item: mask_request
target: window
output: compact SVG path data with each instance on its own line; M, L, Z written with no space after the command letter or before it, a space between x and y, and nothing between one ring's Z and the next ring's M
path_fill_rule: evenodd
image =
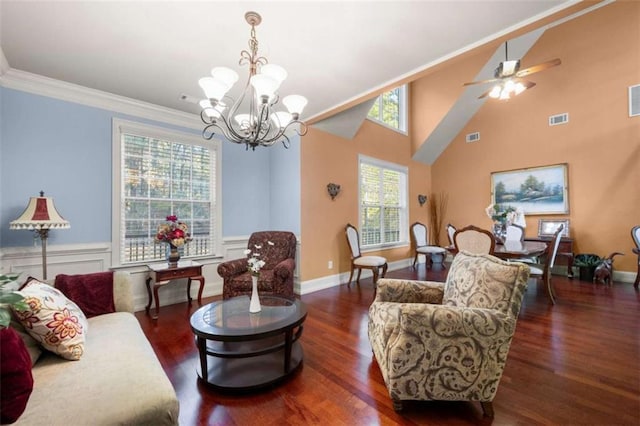
M114 163L113 227L114 265L122 265L166 259L166 244L153 242L159 224L166 222L166 216L173 214L188 225L193 240L180 248L182 257L197 256L211 256L216 254L220 232L218 201L219 197L218 179L219 163L218 142L206 141L194 135L178 133L150 126L114 119L113 127Z
M386 126L404 133L407 131L407 95L406 97L407 86L403 85L384 93L378 97L370 110L367 117Z
M363 156L359 157L359 171L360 181L359 185L360 203L360 232L362 249L406 245L407 243L408 211L407 207L408 175L406 167Z

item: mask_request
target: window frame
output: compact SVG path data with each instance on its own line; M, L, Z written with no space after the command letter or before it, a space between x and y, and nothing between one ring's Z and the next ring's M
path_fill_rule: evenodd
M370 109L367 113L366 119L400 133L404 135L408 135L408 98L409 94L408 85L404 84L405 85L398 86L384 92L378 96L372 104ZM398 115L399 127L395 127L384 122L380 116L382 112L382 95L396 89L400 89L398 105ZM377 119L368 115L376 102L378 105L379 114Z
M401 247L405 247L409 245L409 234L408 230L409 212L408 198L409 196L409 167L360 154L358 157L358 223L360 243L361 252L365 253L382 249L388 249ZM404 175L404 188L401 188L401 200L399 224L399 241L390 243L383 243L366 245L362 244L362 236L363 224L362 219L363 211L362 188L362 165L365 164L401 173ZM384 232L384 221L382 221L380 234L382 239ZM380 206L382 211L384 208L381 202Z
M146 137L166 140L177 143L203 147L215 154L215 172L210 175L210 194L212 202L210 222L211 238L210 236L211 253L204 255L188 256L189 259L203 259L220 257L222 242L222 218L221 197L222 193L221 170L221 141L217 139L205 140L198 135L148 124L114 118L112 118L112 231L111 246L112 252L111 261L112 267L131 267L160 262L160 259L148 259L139 261L127 262L121 259L122 248L124 243L121 233L124 226L124 218L122 214L123 190L122 186L123 180L122 174L124 161L122 149L122 134L135 134Z

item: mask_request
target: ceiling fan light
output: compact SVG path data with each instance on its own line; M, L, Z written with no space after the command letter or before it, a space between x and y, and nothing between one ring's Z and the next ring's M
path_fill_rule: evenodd
M517 82L519 83L516 83L514 89L515 95L518 95L527 89L526 88L521 82Z
M215 79L212 77L204 77L199 80L199 84L208 99L212 99L217 101L221 100L230 88L228 85L224 84L221 80Z
M274 64L266 64L261 67L260 72L261 74L266 75L273 78L279 82L280 84L287 78L288 74L286 70L282 67L278 65Z
M496 99L500 97L501 90L501 86L499 85L495 85L489 93L489 96L492 98Z
M499 99L502 100L509 100L510 98L510 94L508 90L505 89L507 88L503 88L500 94Z
M231 69L226 67L216 67L212 69L211 74L213 78L218 80L224 83L230 88L238 81L239 77L237 73Z

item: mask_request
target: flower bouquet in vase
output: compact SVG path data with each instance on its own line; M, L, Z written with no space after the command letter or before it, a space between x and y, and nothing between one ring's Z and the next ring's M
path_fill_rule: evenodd
M171 215L166 217L166 223L159 225L154 241L158 243L166 242L169 246L169 254L167 258L170 269L171 268L177 267L180 256L178 248L183 246L192 239L188 231L187 223L179 221L176 215Z
M257 313L261 311L261 306L258 291L258 280L261 268L266 264L265 261L260 258L261 254L257 251L262 249L262 245L254 245L254 252L250 249L245 249L244 254L248 256L247 267L252 279L252 292L250 302L250 307L249 309L250 313ZM267 241L268 245L275 245L271 241Z

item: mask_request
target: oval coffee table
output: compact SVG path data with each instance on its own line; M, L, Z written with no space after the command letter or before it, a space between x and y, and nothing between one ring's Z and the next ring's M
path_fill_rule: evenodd
M246 295L229 299L217 301L202 307L193 314L190 321L192 330L195 335L200 358L199 378L215 389L233 391L249 391L275 384L293 374L302 364L303 354L299 339L303 330L302 324L307 314L305 305L300 301L271 296L260 296L262 311L254 314L249 313L250 298Z

